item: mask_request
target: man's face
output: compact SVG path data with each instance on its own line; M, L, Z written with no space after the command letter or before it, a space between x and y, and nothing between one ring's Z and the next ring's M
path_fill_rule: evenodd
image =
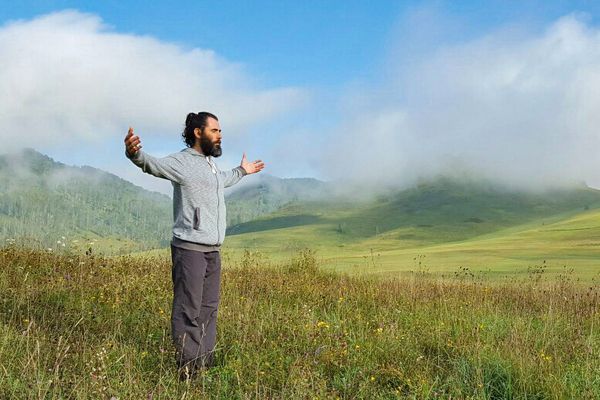
M208 155L215 157L219 157L222 153L221 144L221 129L218 121L213 118L208 118L206 125L200 134L199 141L200 146L203 154ZM198 134L196 136L198 139Z

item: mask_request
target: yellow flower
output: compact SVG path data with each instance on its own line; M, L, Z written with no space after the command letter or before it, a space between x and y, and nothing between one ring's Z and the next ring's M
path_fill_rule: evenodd
M324 321L320 321L317 323L317 327L322 328L328 329L330 327L329 324Z

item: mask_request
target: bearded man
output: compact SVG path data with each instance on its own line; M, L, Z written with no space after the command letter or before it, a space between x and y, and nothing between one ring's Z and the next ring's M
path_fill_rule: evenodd
M130 127L125 139L126 155L132 162L146 173L171 181L173 188L173 235L171 246L173 293L171 320L172 338L175 346L180 379L187 380L194 376L198 369L214 366L214 356L219 298L221 266L220 249L225 236L226 222L226 212L223 189L238 183L243 176L259 172L265 167L261 159L249 163L244 152L240 165L230 170L220 171L214 159L222 154L221 142L222 134L218 118L209 112L188 113L182 135L187 148L159 159L141 151L141 140Z

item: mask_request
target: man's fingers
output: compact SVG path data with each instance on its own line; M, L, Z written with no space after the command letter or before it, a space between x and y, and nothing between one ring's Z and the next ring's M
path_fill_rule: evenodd
M129 145L133 143L135 141L139 142L140 140L141 139L137 136L131 136L126 140L126 144Z

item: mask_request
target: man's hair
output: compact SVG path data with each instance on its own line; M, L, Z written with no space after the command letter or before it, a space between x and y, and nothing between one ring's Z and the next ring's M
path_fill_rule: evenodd
M184 131L182 133L182 137L188 148L194 145L196 138L194 134L194 129L199 128L201 133L206 126L208 118L212 118L218 121L218 118L214 114L207 112L201 112L197 113L189 113L186 118Z

